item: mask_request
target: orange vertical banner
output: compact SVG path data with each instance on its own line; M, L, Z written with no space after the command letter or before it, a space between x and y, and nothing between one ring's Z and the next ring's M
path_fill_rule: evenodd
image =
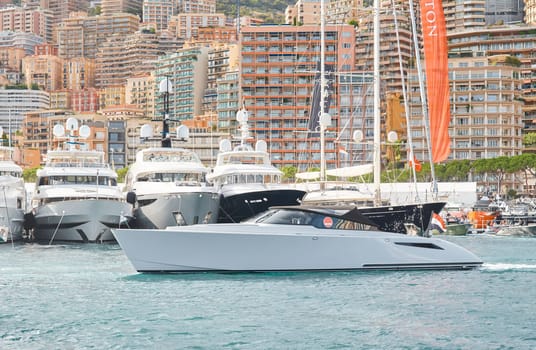
M450 152L450 138L448 131L450 120L450 112L448 70L448 50L445 19L441 0L420 0L422 32L424 41L424 55L426 67L426 75L428 108L429 114L432 157L433 162L436 163L446 160Z

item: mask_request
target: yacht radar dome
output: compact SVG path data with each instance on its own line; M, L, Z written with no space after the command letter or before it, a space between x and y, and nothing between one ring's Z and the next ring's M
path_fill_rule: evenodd
M353 133L353 141L357 143L362 142L364 137L363 134L362 130L355 130Z
M180 140L186 141L189 137L189 130L187 126L185 125L180 125L176 130L176 137Z
M238 111L237 110L236 116L236 120L241 123L249 121L248 120L248 113L246 110L242 109Z
M53 135L56 137L63 137L65 134L65 130L64 126L60 124L55 124L53 128Z
M256 143L255 147L256 151L263 152L267 152L267 144L265 140L258 140Z
M70 131L74 131L74 130L78 129L78 120L75 118L70 117L70 118L67 119L66 124L66 129Z
M387 134L387 138L388 142L394 143L395 142L398 140L398 136L396 132L395 131L391 131Z
M151 138L153 135L153 129L151 125L149 124L145 124L141 126L140 131L140 137L144 139L149 138Z
M85 139L89 137L91 132L91 131L90 127L86 125L82 125L79 129L79 135L80 137Z
M219 146L221 152L227 152L231 151L232 148L231 143L228 139L224 139L220 141Z

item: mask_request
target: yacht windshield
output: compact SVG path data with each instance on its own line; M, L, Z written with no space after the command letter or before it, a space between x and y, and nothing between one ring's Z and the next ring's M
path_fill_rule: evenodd
M155 173L145 174L137 178L137 181L142 182L163 182L190 183L197 184L205 182L205 174L199 173L169 173L163 172L161 173Z
M44 176L39 178L38 183L39 186L44 185L92 185L113 186L117 186L117 180L114 178L106 176L98 176L74 175L62 176L56 175L54 176Z
M331 216L328 214L296 210L282 209L272 209L262 214L247 221L247 222L292 225L306 225L313 226L318 228L327 229L358 230L376 230L375 227L362 223L343 219L335 216Z
M0 171L0 176L9 176L18 177L22 177L22 173L21 172L13 171Z

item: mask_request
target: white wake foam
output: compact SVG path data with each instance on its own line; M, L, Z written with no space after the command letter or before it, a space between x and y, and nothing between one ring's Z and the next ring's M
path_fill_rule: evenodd
M499 271L520 270L536 270L536 264L526 264L504 263L485 263L482 265L482 269L492 271Z

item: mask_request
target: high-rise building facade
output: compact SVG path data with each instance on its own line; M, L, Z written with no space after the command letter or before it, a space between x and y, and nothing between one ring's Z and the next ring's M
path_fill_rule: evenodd
M55 30L55 35L59 56L63 58L72 58L76 57L95 58L99 48L107 39L113 35L125 35L133 33L137 31L139 27L139 19L136 15L120 13L115 15L105 16L97 16L89 17L81 15L71 17L63 21Z
M169 111L170 118L177 121L191 119L195 116L202 114L203 98L207 83L208 47L197 47L186 47L174 53L159 57L155 73L156 85L158 87L161 81L167 77L170 81L172 85L172 89L169 93ZM163 94L157 90L155 93L155 115L158 119L163 116L165 111L164 98Z
M53 38L52 34L53 22L53 14L48 10L27 8L11 7L0 9L0 31L8 31L30 33L34 34L44 39L46 42L51 43Z
M250 127L256 139L263 139L268 143L273 163L278 166L291 165L296 166L301 170L319 166L321 155L316 122L311 117L311 107L314 103L312 94L316 79L320 76L321 46L321 33L318 25L289 26L266 25L265 26L242 27L242 59L241 70L242 100L250 116ZM338 111L340 103L336 75L353 71L355 59L355 28L349 25L329 26L325 30L325 72L334 72L326 75L326 86L330 91L330 109L325 111L331 113L332 121L326 140L326 160L332 167L338 165L338 155L334 144L340 125L338 117ZM312 131L307 127L312 124Z
M503 24L514 23L523 23L524 19L524 0L487 0L486 3L486 24L489 25Z
M50 106L50 100L48 92L40 90L29 90L31 89L22 90L0 89L0 126L4 128L4 132L21 130L24 116L27 112L44 109L48 109Z
M154 69L154 65L159 55L165 54L160 49L158 35L149 31L140 31L130 34L117 34L109 37L106 41L102 42L97 54L96 59L95 85L99 88L104 88L108 86L124 85L129 77L138 73L150 71Z
M157 30L161 31L167 29L171 17L177 13L178 4L176 0L143 0L143 23L147 24L150 23L155 25Z

